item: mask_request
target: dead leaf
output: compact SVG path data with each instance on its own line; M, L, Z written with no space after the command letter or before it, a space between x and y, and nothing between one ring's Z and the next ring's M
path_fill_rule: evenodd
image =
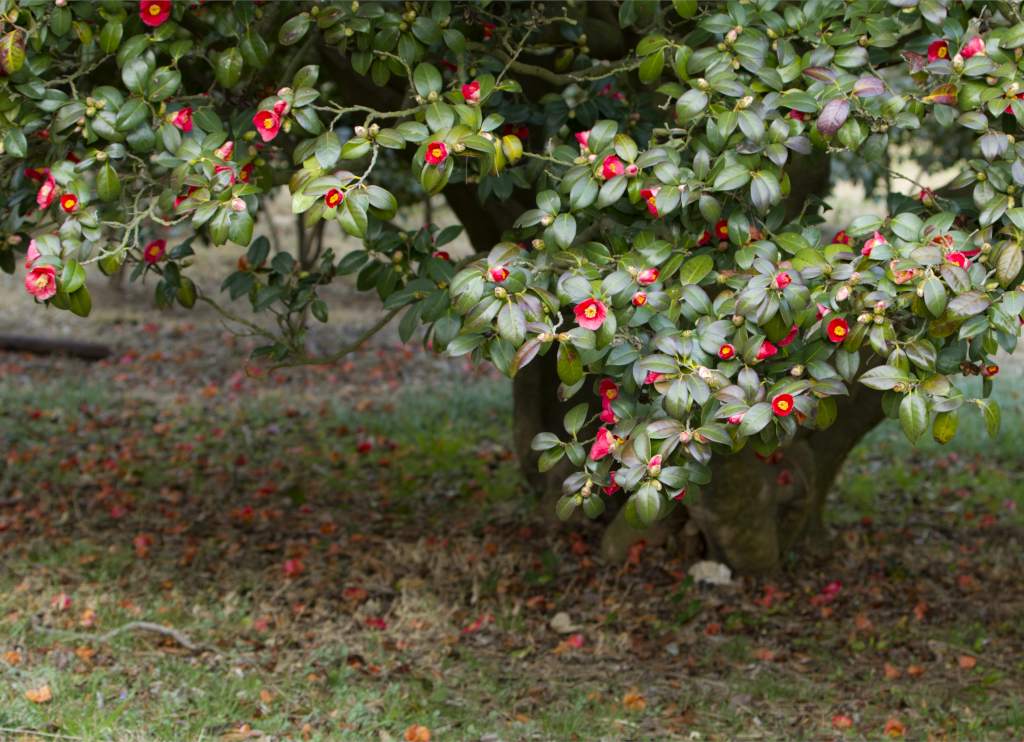
M415 724L408 727L404 734L404 739L408 742L430 742L431 736L431 732L426 726Z
M624 695L622 703L626 710L634 712L642 712L646 707L646 701L644 697L638 690L634 688L629 691Z
M20 653L16 651L8 651L3 654L3 659L5 663L11 666L16 666L20 664L22 660L22 657Z
M958 665L963 670L971 670L977 665L977 660L975 657L968 655L960 655L958 658Z
M921 666L916 664L908 666L907 671L908 676L916 678L921 677L925 673L925 669Z
M884 663L884 675L886 679L890 680L894 680L899 678L902 674L900 670L894 666L889 663Z
M33 703L40 704L44 704L50 702L52 699L52 691L48 685L44 685L38 688L27 690L24 695L26 699Z
M757 648L754 653L755 658L764 662L772 662L776 659L776 655L774 651L766 648Z

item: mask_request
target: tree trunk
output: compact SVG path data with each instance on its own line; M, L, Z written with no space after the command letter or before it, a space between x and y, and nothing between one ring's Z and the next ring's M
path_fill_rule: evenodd
M23 352L35 354L60 354L90 360L100 360L110 355L111 351L110 347L102 344L63 338L52 338L12 335L0 335L0 351Z

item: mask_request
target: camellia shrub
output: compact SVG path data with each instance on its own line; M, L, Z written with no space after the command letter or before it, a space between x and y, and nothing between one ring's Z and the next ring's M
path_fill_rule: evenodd
M228 317L249 323L223 304L243 300L277 322L248 324L267 339L256 353L272 363L305 362L305 327L331 318L319 291L344 275L377 294L405 340L420 332L436 351L487 361L517 381L517 413L559 425L527 432L540 471L558 472L560 517L616 510L615 521L639 533L688 513L715 553L740 569L770 568L798 535L819 526L820 506L846 451L884 415L897 419L911 442L929 433L944 444L955 435L960 414L980 413L995 435L1000 411L990 398L998 351L1015 349L1024 303L1021 287L1024 165L1022 64L1024 26L1018 4L905 0L525 2L247 2L0 0L1 266L24 275L24 287L42 306L89 315L88 264L153 283L159 306L208 301ZM830 156L849 152L860 167L896 181L894 149L924 136L934 162L958 172L945 187L889 196L886 215L864 214L835 230L821 227ZM285 187L307 230L332 219L364 246L341 256L328 249L306 267L252 232L267 197ZM445 196L474 245L471 256L450 249L460 227L402 229L394 215L419 197L406 183L401 205L386 184L407 171L424 194ZM248 248L218 295L204 296L189 275L194 251L228 243ZM177 245L164 235L186 224L195 234ZM532 417L524 412L531 399L545 408Z

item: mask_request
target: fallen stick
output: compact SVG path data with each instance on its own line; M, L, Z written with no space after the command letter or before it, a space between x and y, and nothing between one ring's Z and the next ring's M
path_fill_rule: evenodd
M88 360L100 360L110 355L112 351L110 347L104 344L61 338L53 338L0 334L0 351L24 352L38 354L61 354Z
M159 624L143 621L133 621L111 630L103 634L97 635L46 627L33 621L34 628L47 633L69 636L86 641L108 643L120 634L136 630L156 633L174 639L179 645L192 652L208 651L216 653L216 650L209 646L195 643L184 633L176 629Z

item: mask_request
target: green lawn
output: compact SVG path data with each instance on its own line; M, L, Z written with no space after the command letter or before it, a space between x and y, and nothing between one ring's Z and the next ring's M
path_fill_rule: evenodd
M324 395L322 377L297 374L279 383L177 378L164 367L95 367L80 387L55 377L60 361L6 374L0 386L0 436L7 449L0 528L0 739L173 740L216 739L402 739L412 724L427 727L435 740L877 739L902 727L908 739L1011 739L1024 734L1021 555L1024 464L1016 448L1022 436L1020 395L1002 390L1003 436L991 443L978 420L964 419L956 450L927 443L913 450L892 423L880 427L854 452L829 513L837 534L836 555L822 563L799 562L779 577L718 589L696 588L674 553L651 548L623 568L602 566L594 557L600 529L592 524L552 530L538 520L509 449L511 404L506 381L451 371L381 390L395 375L371 382L363 394ZM196 651L163 634L138 629L103 637L131 621L149 621L181 631ZM843 583L835 601L822 601L821 588L835 579ZM572 629L562 634L551 627L557 613L567 612ZM37 704L24 694L45 687L53 699ZM63 368L69 380L85 367Z

